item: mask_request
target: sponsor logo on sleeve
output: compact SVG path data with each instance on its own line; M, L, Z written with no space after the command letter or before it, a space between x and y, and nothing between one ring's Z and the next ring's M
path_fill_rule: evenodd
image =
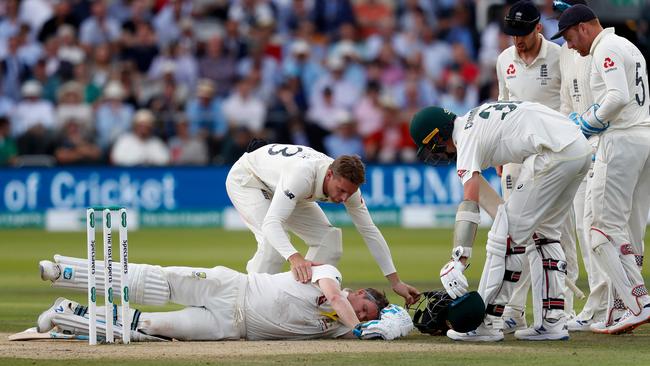
M467 173L469 171L465 170L458 170L457 173L459 177L460 178L462 179Z
M608 72L616 70L615 63L610 57L606 57L603 63L603 66L605 70L605 72Z

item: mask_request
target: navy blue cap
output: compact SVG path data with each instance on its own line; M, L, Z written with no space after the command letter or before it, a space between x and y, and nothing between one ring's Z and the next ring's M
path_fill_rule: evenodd
M554 39L560 38L567 29L580 23L586 22L597 18L595 14L587 5L577 4L570 7L564 11L559 19L558 28L558 32L551 37L552 41Z
M529 34L533 31L540 20L540 12L533 2L529 0L522 0L512 5L512 6L504 19L503 28L504 33L511 36L524 36Z

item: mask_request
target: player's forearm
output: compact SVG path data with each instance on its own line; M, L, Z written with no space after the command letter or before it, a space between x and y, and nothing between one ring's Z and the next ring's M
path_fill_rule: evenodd
M342 294L334 295L331 299L328 299L333 309L339 317L339 321L345 325L350 328L354 328L360 322L356 315L356 314L349 301Z
M616 117L625 106L629 100L629 93L626 93L619 89L613 89L608 91L603 102L600 106L596 112L596 116L600 121L609 122L615 120Z
M280 221L272 218L268 218L263 221L262 230L264 239L286 259L298 252L291 243L288 236L284 230Z

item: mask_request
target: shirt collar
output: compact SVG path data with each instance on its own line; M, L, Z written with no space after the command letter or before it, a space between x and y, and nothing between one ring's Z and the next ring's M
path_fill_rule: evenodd
M597 35L592 43L590 50L590 54L593 55L596 47L605 36L609 34L615 34L615 28L611 27L607 28L606 28Z
M542 42L540 50L537 56L536 57L528 66L535 64L538 60L542 60L546 58L548 51L548 43L551 41L546 40L544 36L540 33L539 34L539 38L540 37ZM525 65L526 64L520 56L515 45L512 46L514 55L513 59Z

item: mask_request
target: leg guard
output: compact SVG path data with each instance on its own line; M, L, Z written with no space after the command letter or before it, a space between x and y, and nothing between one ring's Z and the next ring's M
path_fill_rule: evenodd
M566 260L567 266L566 281L574 285L577 281L579 272L576 245L576 222L573 207L571 207L561 226L561 244ZM566 286L564 286L565 312L569 317L575 316L574 305L574 292Z
M336 266L338 263L342 254L342 232L340 228L331 227L325 234L320 242L314 245L308 242L307 244L309 248L304 259L320 263L330 264Z
M53 317L53 322L62 332L85 336L89 336L89 320L87 317L87 306L78 305L74 310L74 313L58 313ZM129 330L131 333L131 340L136 342L149 341L165 341L165 339L143 333L137 330L139 319L142 313L138 310L131 308L129 313L132 318L132 326ZM99 339L106 339L106 321L104 315L104 307L98 307L97 314L97 335ZM121 315L121 307L114 306L114 325L113 329L114 339L122 338Z
M496 328L503 328L498 319L503 313L506 303L510 299L514 286L519 280L522 271L524 247L510 247L508 236L508 224L505 206L501 205L498 209L492 228L488 234L488 239L486 247L486 260L479 286L479 293L485 301L486 307L486 314L491 317L492 322Z
M635 254L630 243L625 243L619 246L613 241L611 237L602 231L596 228L591 228L591 242L594 258L602 270L606 273L611 285L625 305L634 315L638 315L645 304L649 302L648 292L645 286L635 259Z
M148 305L164 305L169 301L170 295L169 286L161 271L155 266L129 263L129 272L130 302L137 304ZM87 285L88 277L86 259L55 255L54 259L59 265L61 269L61 276L51 285L54 287L66 288L81 291L87 291ZM103 293L104 289L104 265L103 261L96 261L96 288L99 293ZM114 293L120 294L121 274L121 264L113 261L113 287Z
M564 253L559 241L543 238L535 238L535 245L527 248L527 252L530 269L533 300L534 327L539 328L543 326L543 321L554 323L561 319L565 318L564 309L564 298L566 271L566 263Z

